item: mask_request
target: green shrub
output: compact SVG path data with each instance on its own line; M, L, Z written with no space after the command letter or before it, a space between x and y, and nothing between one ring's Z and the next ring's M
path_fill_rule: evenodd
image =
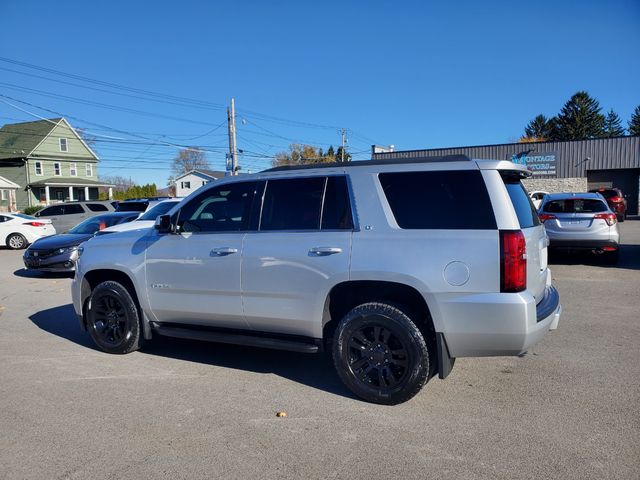
M28 207L24 209L24 214L27 215L32 215L38 211L44 208L44 207L40 205L38 206L34 206Z

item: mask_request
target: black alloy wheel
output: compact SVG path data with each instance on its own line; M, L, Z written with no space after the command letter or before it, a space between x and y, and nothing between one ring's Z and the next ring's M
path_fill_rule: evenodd
M140 348L142 343L141 331L138 310L136 304L128 290L118 282L108 281L100 284L94 288L86 308L87 327L91 336L98 347L107 352L119 354L128 353Z
M333 345L333 355L336 371L345 385L358 396L370 402L392 405L407 401L419 392L429 378L430 358L426 342L421 331L408 315L394 306L383 303L372 302L361 305L351 310L341 321L337 328Z

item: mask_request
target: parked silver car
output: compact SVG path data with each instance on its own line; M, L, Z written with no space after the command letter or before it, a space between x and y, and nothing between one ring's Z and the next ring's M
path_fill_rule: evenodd
M527 350L558 325L561 309L546 261L547 242L544 230L520 180L531 174L526 168L507 161L474 161L462 155L418 160L371 161L278 168L248 176L226 177L199 189L168 213L157 218L156 228L95 237L83 245L72 287L73 307L96 344L109 353L131 353L155 335L189 338L314 353L330 349L339 378L357 395L373 403L396 404L412 398L436 372L443 378L450 373L455 357L515 355Z
M611 211L605 199L599 193L559 193L545 195L539 210L539 216L544 225L550 241L550 247L574 250L583 250L592 251L597 254L605 254L608 261L614 264L618 262L620 237L616 215Z
M49 219L58 233L65 233L84 220L93 216L115 211L113 204L108 201L88 201L84 202L68 202L51 205L35 213L34 216L38 218Z

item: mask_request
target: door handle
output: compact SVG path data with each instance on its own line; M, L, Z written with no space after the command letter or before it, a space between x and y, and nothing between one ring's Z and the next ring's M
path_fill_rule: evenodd
M219 248L211 249L210 256L225 256L237 253L239 251L235 248L227 247L223 247Z
M342 253L342 249L338 247L314 247L309 250L309 256L325 256Z

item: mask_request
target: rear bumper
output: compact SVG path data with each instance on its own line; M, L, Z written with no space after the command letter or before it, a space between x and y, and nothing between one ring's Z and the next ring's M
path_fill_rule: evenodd
M619 246L618 241L612 240L567 240L569 239L557 240L551 239L549 245L550 248L566 249L585 250L603 249L604 247L618 249Z
M534 297L528 292L514 293L478 294L448 299L438 306L445 325L443 333L451 357L496 356L508 356L520 354L541 340L549 330L553 330L557 328L562 311L558 291L549 284L541 301L536 304Z

